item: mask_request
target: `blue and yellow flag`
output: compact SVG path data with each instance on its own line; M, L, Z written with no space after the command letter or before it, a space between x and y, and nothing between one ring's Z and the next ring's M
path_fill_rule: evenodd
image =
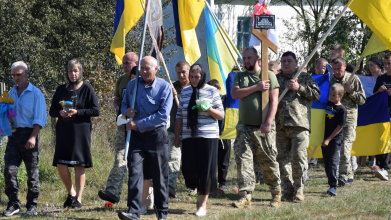
M391 50L391 29L390 31L391 23L391 15L390 11L391 7L391 0L350 0L347 5L365 24L369 27L386 46Z
M125 38L126 34L130 31L144 13L144 10L142 5L141 0L117 0L115 18L114 25L113 38L111 46L110 51L114 53L118 65L122 65L122 59L125 53Z
M230 88L232 87L233 79L236 73L234 72L230 72L226 80L226 84L225 84L227 89L226 100L226 105L225 118L224 129L223 133L220 137L220 139L235 139L236 137L236 125L238 124L239 114L239 99L233 99L231 94L231 90Z
M364 105L358 107L358 116L356 132L356 139L353 144L351 154L355 156L367 156L390 153L391 152L390 145L390 121L388 111L388 95L386 91L384 92L375 94L367 99Z
M198 22L205 5L205 0L172 0L173 7L173 11L175 23L176 31L180 33L181 41L178 41L179 34L177 34L177 45L182 45L184 53L185 59L191 66L200 58L201 54L199 46L195 29L198 24Z
M230 49L237 60L240 56L235 48L229 43L229 49L224 40L224 38L227 42L231 42L227 37L219 32L218 27L214 21L213 17L214 17L221 29L221 25L214 14L209 12L206 5L204 11L205 18L206 32L207 50L207 54L209 70L211 79L215 79L218 80L220 85L224 85L221 88L221 94L225 94L231 88L225 86L226 78L231 71L235 65L235 59L231 56Z

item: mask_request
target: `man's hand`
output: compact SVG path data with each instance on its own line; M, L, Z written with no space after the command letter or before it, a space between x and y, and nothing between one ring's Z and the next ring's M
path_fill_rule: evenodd
M126 125L126 131L130 130L137 129L137 125L135 121L129 121Z
M181 147L180 146L180 138L179 137L175 137L174 146L177 148Z
M271 130L271 124L265 123L263 123L260 127L261 132L264 133L269 133Z
M345 83L344 86L344 90L348 93L350 94L351 92L351 87L349 83Z
M116 113L118 116L118 112L121 110L119 110L119 106L117 106L115 107Z
M134 118L137 112L136 110L129 108L128 108L126 112L126 117L130 118Z
M329 141L330 140L326 139L322 142L322 147L327 147L329 145Z
M256 84L257 90L260 91L269 90L270 86L270 80L264 80L266 81L261 81Z
M175 97L176 95L177 97L177 92L174 87L172 87L173 97L174 99Z
M297 79L293 79L289 80L289 81L286 86L287 88L295 92L297 92L299 90L300 86L297 81Z
M27 150L28 149L33 149L35 147L36 139L35 137L30 137L27 142L25 146Z
M377 92L381 93L382 92L387 90L387 89L383 84L378 90Z

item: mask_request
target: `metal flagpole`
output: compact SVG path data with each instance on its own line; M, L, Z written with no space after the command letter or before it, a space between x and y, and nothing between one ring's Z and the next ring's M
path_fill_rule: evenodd
M138 62L138 66L135 80L136 79L134 88L133 93L131 105L131 109L134 109L135 105L136 95L137 91L138 83L140 72L140 65L143 54L143 49L145 41L145 34L147 26L149 13L150 7L148 7L149 0L146 0L147 4L146 3L147 7L144 18L144 26L141 41L140 49L140 53ZM127 133L125 147L124 155L123 159L125 160L127 159L129 144L131 135L131 131L130 129ZM133 118L130 118L130 121L133 121Z
M320 47L326 38L330 33L342 16L348 8L347 4L340 14L334 21L330 27L320 40L311 53L307 58L303 64L302 64L293 78L293 79L297 79L299 76L301 72L312 58L316 52L319 47ZM288 90L286 87L285 89L281 95L279 97L278 101L280 102L285 95L288 91Z

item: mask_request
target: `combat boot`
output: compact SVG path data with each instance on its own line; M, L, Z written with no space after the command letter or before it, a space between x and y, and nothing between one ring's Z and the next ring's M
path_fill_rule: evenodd
M293 201L295 197L294 193L288 192L287 192L283 194L281 198L282 201Z
M250 208L251 206L251 193L250 193L246 191L242 191L238 193L242 197L239 200L233 203L232 204L233 207L238 208Z
M299 190L296 192L295 199L294 197L295 202L300 202L304 201L304 197L303 190Z
M280 191L275 190L271 190L272 198L270 202L270 206L273 207L279 207L281 203L281 191L279 190Z

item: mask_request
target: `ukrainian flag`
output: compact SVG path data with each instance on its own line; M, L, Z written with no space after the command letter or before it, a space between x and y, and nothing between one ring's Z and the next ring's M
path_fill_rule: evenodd
M227 89L226 100L226 107L225 118L224 129L223 133L220 137L220 139L235 139L236 137L236 125L238 124L239 114L239 99L233 99L231 94L231 90L230 88L232 87L233 79L236 73L232 71L228 76L225 84Z
M317 83L321 93L321 98L317 101L313 101L311 111L311 128L310 141L310 145L307 150L308 157L315 146L320 146L321 146L324 139L325 125L325 116L329 93L330 77L329 73L321 75L313 75L314 79ZM322 158L322 153L320 147L318 147L314 153L313 158Z
M231 50L237 60L240 55L224 31L222 35L219 31L218 26L223 30L222 26L213 12L211 14L205 5L204 11L206 27L207 55L210 75L211 79L215 79L219 81L220 85L225 85L226 78L231 71L235 65L235 61L232 57L230 52ZM222 86L221 94L226 94L230 87ZM229 48L227 46L224 39L228 42ZM214 19L217 21L218 25L215 24Z
M142 5L141 0L117 0L115 18L114 25L113 38L111 46L110 51L114 53L118 65L122 65L122 59L125 53L125 38L126 34L130 31L144 13L144 10Z
M388 111L388 95L386 91L384 92L375 94L367 99L364 105L358 107L358 116L356 132L356 139L353 144L351 154L355 156L368 156L381 154L385 154L391 152L390 145L390 121Z

